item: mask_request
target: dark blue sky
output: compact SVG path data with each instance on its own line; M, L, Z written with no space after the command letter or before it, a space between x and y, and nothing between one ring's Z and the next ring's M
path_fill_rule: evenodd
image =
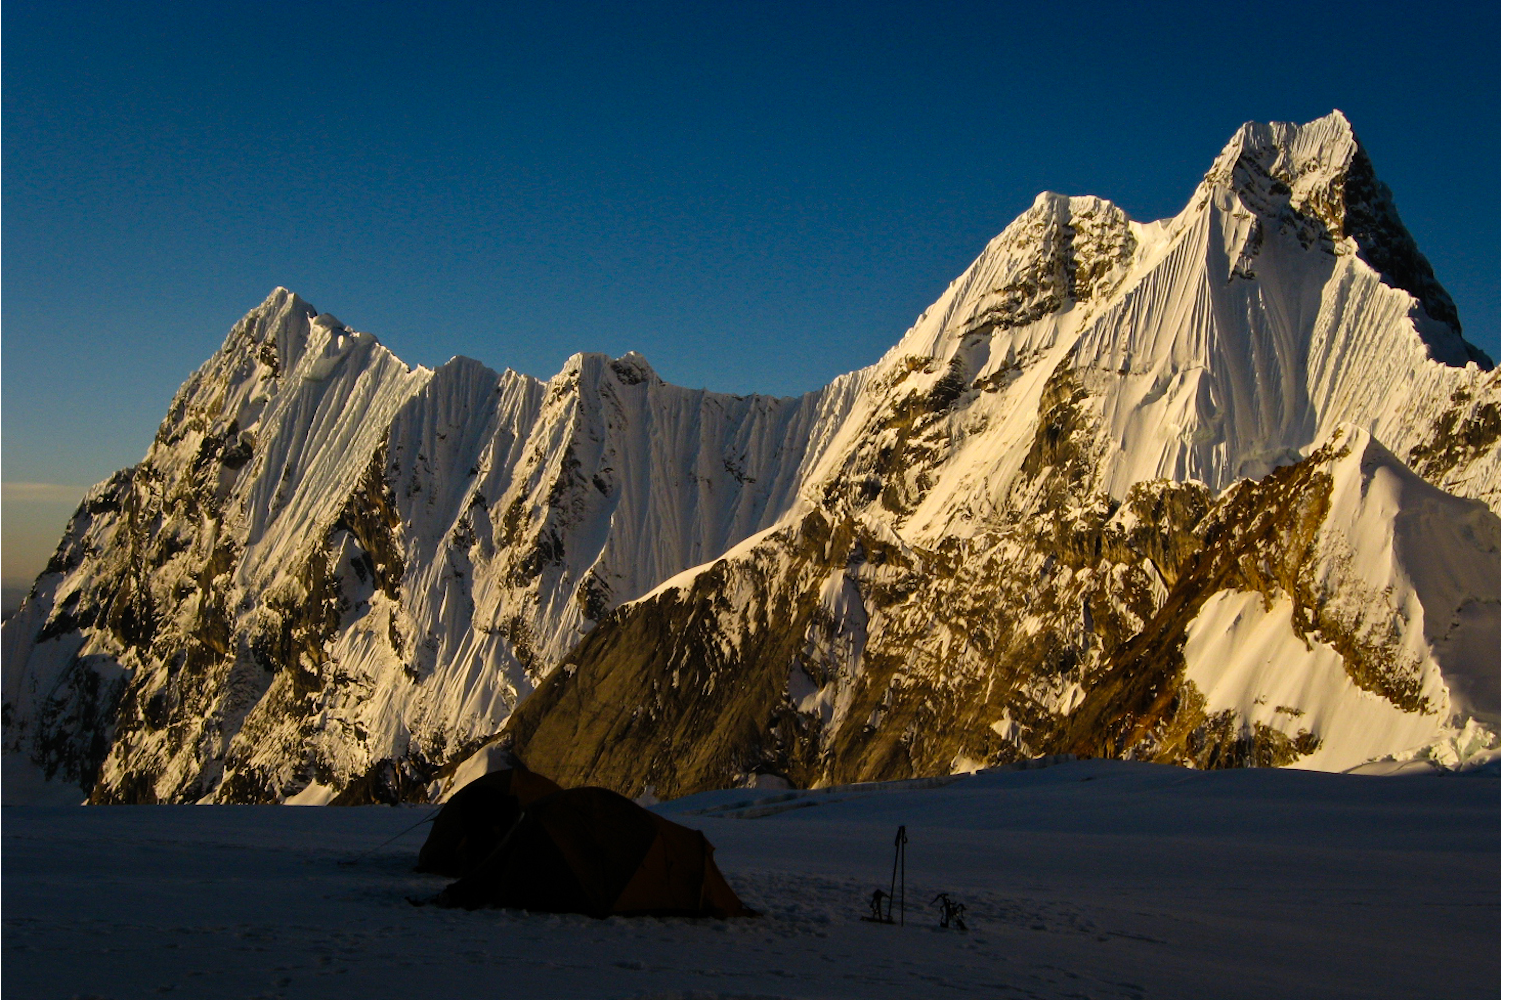
M408 362L435 365L458 353L546 378L575 350L643 351L668 381L738 392L798 393L877 359L991 238L1043 189L1107 196L1141 220L1174 214L1240 122L1309 119L1339 107L1348 115L1478 346L1498 355L1499 19L1498 4L672 3L82 3L6 1L3 20L3 479L81 488L142 456L177 384L218 346L229 325L279 283L382 340Z

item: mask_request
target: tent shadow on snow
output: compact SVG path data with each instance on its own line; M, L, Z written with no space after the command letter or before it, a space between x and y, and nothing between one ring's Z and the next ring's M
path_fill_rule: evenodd
M519 764L506 770L491 772L465 786L444 805L419 855L418 870L461 877L428 902L441 906L471 909L488 906L605 917L615 915L731 917L756 914L739 900L715 864L712 846L703 834L660 817L613 791L595 787L564 789Z

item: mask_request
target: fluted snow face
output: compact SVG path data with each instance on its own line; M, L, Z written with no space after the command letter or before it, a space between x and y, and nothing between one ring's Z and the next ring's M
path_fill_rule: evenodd
M366 334L354 332L281 288L237 326L219 353L187 382L143 464L76 515L58 567L7 631L8 747L27 750L56 691L107 689L76 729L108 727L119 683L126 683L129 726L120 726L101 770L101 785L116 790L147 773L154 799L192 799L219 793L228 766L257 774L255 787L236 786L234 797L279 799L309 784L344 785L379 760L435 759L498 731L519 699L605 611L764 528L794 503L798 486L847 410L860 379L850 375L801 398L739 397L668 386L638 356L577 355L548 383L457 358L437 371L408 368ZM49 763L69 771L88 755L76 739L56 739ZM155 624L143 634L121 625L121 608L140 608ZM211 660L209 676L185 676L186 650L192 661Z
M1377 256L1408 276L1427 268L1387 200L1373 226L1364 203L1386 188L1348 175L1364 158L1339 112L1306 126L1248 124L1236 134L1181 213L1173 219L1139 225L1103 200L1045 194L996 239L873 371L871 387L812 487L820 501L847 491L857 502L881 495L891 485L875 472L881 451L909 445L918 460L898 476L907 485L885 501L909 531L948 532L1018 505L1008 492L1029 450L1044 383L1065 363L1079 372L1088 407L1106 434L1102 478L1115 498L1147 479L1199 480L1215 490L1302 458L1342 422L1364 426L1404 460L1428 467L1436 425L1451 411L1460 411L1451 432L1497 406L1499 377L1450 327L1367 262L1345 219L1381 240ZM1439 486L1499 508L1499 449L1493 438L1431 477ZM1449 303L1430 274L1422 287ZM906 440L897 433L908 413L915 424ZM1346 208L1346 184L1363 202ZM1460 344L1462 365L1447 363Z
M225 344L181 389L145 460L90 494L28 604L5 628L6 744L113 799L322 800L364 782L420 787L435 766L500 731L519 702L614 608L667 586L687 586L712 559L744 559L765 532L819 510L911 548L1008 528L1046 502L1054 471L1080 488L1061 516L1084 519L1151 480L1196 481L1215 492L1303 458L1343 423L1362 427L1430 483L1499 510L1499 371L1461 339L1455 314L1340 114L1301 126L1248 124L1235 135L1176 218L1140 224L1103 199L1043 194L996 239L880 362L797 399L728 396L665 384L640 356L577 355L548 383L457 357L436 371L408 367L375 341L280 288L233 329Z

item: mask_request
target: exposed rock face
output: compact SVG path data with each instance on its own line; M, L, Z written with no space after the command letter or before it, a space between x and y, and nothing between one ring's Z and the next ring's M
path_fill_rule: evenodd
M639 356L577 355L548 383L458 358L436 371L408 368L371 338L277 289L180 390L146 458L88 495L24 608L5 627L5 745L100 801L384 801L423 796L437 771L503 734L552 778L669 795L774 775L799 785L934 773L1053 751L1129 755L1209 766L1258 764L1344 768L1372 756L1439 745L1466 722L1496 732L1500 371L1461 338L1456 314L1339 113L1306 125L1245 125L1176 218L1141 225L1104 200L1044 194L1000 235L880 362L799 399L725 396L666 385Z
M1497 724L1498 519L1480 503L1446 495L1423 482L1360 430L1346 428L1305 460L1214 499L1196 483L1141 482L1117 505L1043 469L1019 523L930 547L910 545L852 519L833 520L818 509L603 621L516 713L508 729L516 749L551 768L558 780L654 789L667 797L774 774L800 787L948 772L1057 751L1210 766L1352 767L1387 750L1435 745L1452 737L1452 720Z

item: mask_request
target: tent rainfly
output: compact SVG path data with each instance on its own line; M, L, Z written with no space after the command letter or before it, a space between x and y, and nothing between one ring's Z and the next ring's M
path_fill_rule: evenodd
M441 906L469 908L493 906L552 912L574 912L602 918L612 915L665 915L728 917L755 914L742 904L715 865L712 846L701 832L684 827L646 810L620 794L601 788L582 787L556 792L523 804L521 819L486 858L431 901Z

